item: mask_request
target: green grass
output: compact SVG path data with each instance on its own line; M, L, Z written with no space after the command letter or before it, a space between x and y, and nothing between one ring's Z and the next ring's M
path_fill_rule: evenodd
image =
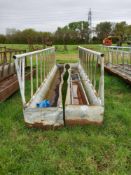
M75 127L67 127L54 131L45 131L38 129L27 129L24 123L20 93L18 92L3 103L0 104L0 175L71 175L130 175L131 169L131 120L131 87L118 78L105 74L105 108L104 123L100 126L90 125L82 127L79 126Z

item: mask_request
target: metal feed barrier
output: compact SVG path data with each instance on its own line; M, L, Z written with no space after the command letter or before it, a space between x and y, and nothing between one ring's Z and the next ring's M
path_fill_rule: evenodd
M54 65L55 65L55 48L53 47L51 48L49 48L37 51L27 53L14 56L16 68L18 78L20 89L23 105L25 107L32 101L39 88L46 79ZM30 80L30 101L27 102L27 100L25 94L25 59L28 59L30 67L30 75L31 73ZM33 69L33 65L35 65L36 71L35 84L37 90L35 93L34 90L34 86Z
M55 49L56 48L52 47L47 49L36 51L24 54L16 55L14 56L17 73L20 89L23 104L24 120L28 127L41 127L46 129L51 128L56 128L60 127L64 125L63 114L63 99L62 90L65 85L64 83L65 79L66 73L68 74L67 81L67 88L65 104L65 123L68 125L73 125L80 124L82 125L90 123L95 123L100 124L103 122L104 106L104 55L98 52L93 51L80 47L78 48L79 52L79 62L75 63L61 64L56 64L55 55ZM30 81L25 82L25 57L30 64L31 70L31 74ZM41 108L37 105L46 100L50 100L50 106ZM36 74L33 78L32 71L34 65L36 69Z
M80 64L83 68L86 74L87 78L88 78L91 85L97 95L97 97L100 101L101 105L105 106L104 105L104 54L103 54L99 52L93 51L85 48L79 47L79 54ZM96 84L98 83L98 89L96 88ZM98 74L99 72L99 76ZM97 81L98 79L98 82Z
M104 47L105 59L105 68L107 71L112 73L120 77L126 81L127 82L131 84L131 47L126 47L110 46L106 46Z

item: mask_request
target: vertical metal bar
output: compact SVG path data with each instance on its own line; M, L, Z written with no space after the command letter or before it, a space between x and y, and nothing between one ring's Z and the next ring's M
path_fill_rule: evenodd
M41 63L40 68L40 79L42 84L42 56L40 52L39 57L40 55L40 65Z
M84 70L84 50L82 50L82 66Z
M51 60L50 58L51 65L51 69L52 69L54 64L53 59L53 50L51 48Z
M110 57L109 52L109 48L106 49L107 53L107 66L109 63L109 59Z
M120 64L122 67L123 62L123 58L122 60L123 54L121 50L120 51L120 56L121 56L120 60L121 60Z
M86 52L86 73L88 76L88 52Z
M124 63L124 59L125 55L123 50L122 55L122 59L123 69L125 69Z
M12 61L12 52L10 50L9 55L10 53L9 63L13 62Z
M127 67L129 70L129 51L127 54Z
M99 96L101 100L101 103L104 107L104 57L99 56L101 57L98 59L100 59L101 73L99 84L99 88L98 95Z
M53 66L53 62L52 57L53 57L52 52L52 48L50 51L50 72Z
M111 66L111 50L108 46L109 58L109 63L108 61L110 68Z
M83 65L85 71L85 50L83 53Z
M50 56L51 54L49 49L48 51L48 59L49 69L48 74L50 71L51 66L50 61Z
M36 86L38 90L39 82L38 69L38 63L39 65L38 60L38 55L36 53Z
M7 63L7 52L5 47L4 56L4 63Z
M31 99L33 95L33 67L32 58L32 54L30 57L30 69L31 73L30 71L31 79Z
M24 102L24 106L26 104L25 95L25 57L23 57L22 60L22 91Z
M86 68L85 70L86 72L86 75L88 70L87 66L88 62L87 64L87 51L86 54L86 65L85 63Z
M52 50L50 50L50 72L52 68Z
M110 61L110 57L109 48L107 48L108 56L108 65Z
M79 61L81 64L81 49L79 47Z
M9 55L9 61L8 72L10 75L11 69L11 64L12 52L10 50Z
M50 71L50 50L48 50L48 65L49 69L48 70L48 74Z
M43 77L43 81L45 78L45 73L44 69L45 65L45 61L44 52L42 52L42 58L43 64L42 69Z
M117 61L117 50L118 49L114 50L114 56L112 57L114 57L113 61L114 67L116 65Z
M82 63L83 54L83 50L81 48L81 64L83 68L83 61Z
M53 68L54 62L54 58L53 49L51 49L51 60L50 58L51 64L51 70Z
M49 67L48 74L50 71L50 50L48 50L48 63Z
M86 73L86 50L84 53L84 67Z
M52 50L50 50L50 72L52 68L53 67L52 60Z
M83 61L83 69L84 67L84 57L85 51L83 51L83 59L82 57Z
M1 57L2 59L1 54L1 50L0 52L0 64L2 64L2 60Z
M117 49L117 53L116 51L117 57L117 66L119 63L118 62L119 56L118 47Z
M19 84L20 85L20 93L21 93L22 101L23 102L23 107L26 103L24 96L23 95L24 94L22 89L22 78L21 78L21 57L18 62L18 60L17 58L15 59L16 71L17 73ZM18 63L19 62L19 63Z
M4 76L4 65L5 67L4 58L4 53L2 53L2 72L1 76Z
M94 73L94 90L96 87L96 74L97 62L98 57L97 55L95 62L96 60L95 64Z
M89 67L88 65L89 71L89 79L91 79L91 52L89 55Z
M23 60L19 59L19 68L20 76L21 78L22 66L22 61Z
M81 64L83 67L83 50L81 50Z
M84 70L86 73L86 51L84 51Z
M49 58L48 51L45 53L47 53L47 57L46 61L48 62L46 62L47 68L47 75L48 77L49 69L49 63L48 65Z
M45 69L46 57L45 52L43 52L44 60L44 81L46 77L46 69L45 71L46 67Z
M82 50L80 48L80 62L82 66Z
M53 68L54 64L53 51L52 49L51 51L51 70Z
M54 63L56 66L56 58L55 51L55 47L54 49Z
M78 46L78 58L79 60L78 60L80 64L80 49Z
M131 50L129 53L129 59L130 69L131 71Z
M51 58L52 65L52 69L55 64L55 60L54 53L54 49L52 49L52 60Z
M88 53L88 77L90 77L90 53Z
M114 57L113 51L114 52L112 47L112 51L111 58L112 56L111 63L113 67Z
M47 77L49 71L49 67L48 60L49 62L48 55L48 51L46 51L46 75Z
M45 51L45 77L47 77L47 51Z
M93 53L92 64L92 83L93 85L94 77L94 55Z
M81 48L81 66L82 64L82 56L83 52Z
M91 74L90 78L91 84L92 82L92 62L93 54L91 55L90 64L90 69L91 73L90 71Z
M84 56L85 57L84 60L84 67L86 73L86 50Z
M80 50L80 62L82 66L82 50Z

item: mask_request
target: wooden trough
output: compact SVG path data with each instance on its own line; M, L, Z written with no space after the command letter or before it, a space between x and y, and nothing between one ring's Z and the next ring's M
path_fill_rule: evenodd
M91 123L100 124L103 122L104 108L104 59L103 54L93 51L79 47L79 58L80 62L75 64L68 63L69 70L65 70L67 65L61 64L56 64L54 54L55 56L55 48L50 48L46 49L25 54L15 56L15 61L20 88L22 99L23 105L24 121L28 127L35 127L47 129L59 128L64 126L64 124L69 125L83 125ZM36 79L33 80L33 76L31 75L30 89L31 97L27 103L25 94L24 63L24 58L28 56L31 63L36 62ZM39 108L37 104L41 103L44 99L50 101L50 107L43 107ZM65 90L66 98L63 104L63 87ZM65 75L67 72L68 76L66 81L67 87L65 88ZM32 82L36 82L37 89L34 93L34 83ZM98 75L96 70L99 69L100 73L99 79L97 80ZM98 60L100 64L100 69L98 66ZM39 79L41 82L39 85ZM98 86L98 92L96 87ZM65 122L63 121L65 116ZM100 82L97 84L96 82Z
M19 85L16 72L13 72L15 73L11 75L5 79L1 81L0 82L0 102L2 102L6 100L7 99L17 91L18 91L19 87ZM28 69L30 68L27 67L26 69L25 78L29 80L30 78L30 73ZM35 67L33 70L33 75L35 75Z

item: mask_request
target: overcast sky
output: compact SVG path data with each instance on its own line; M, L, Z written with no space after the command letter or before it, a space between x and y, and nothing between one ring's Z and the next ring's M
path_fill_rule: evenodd
M69 22L81 20L87 20L88 18L88 12L91 7L93 15L92 17L94 26L97 22L104 21L127 21L127 23L131 24L131 0L0 0L0 33L5 33L6 28L14 28L18 29L33 28L40 31L55 31L58 26L63 26L69 23Z

